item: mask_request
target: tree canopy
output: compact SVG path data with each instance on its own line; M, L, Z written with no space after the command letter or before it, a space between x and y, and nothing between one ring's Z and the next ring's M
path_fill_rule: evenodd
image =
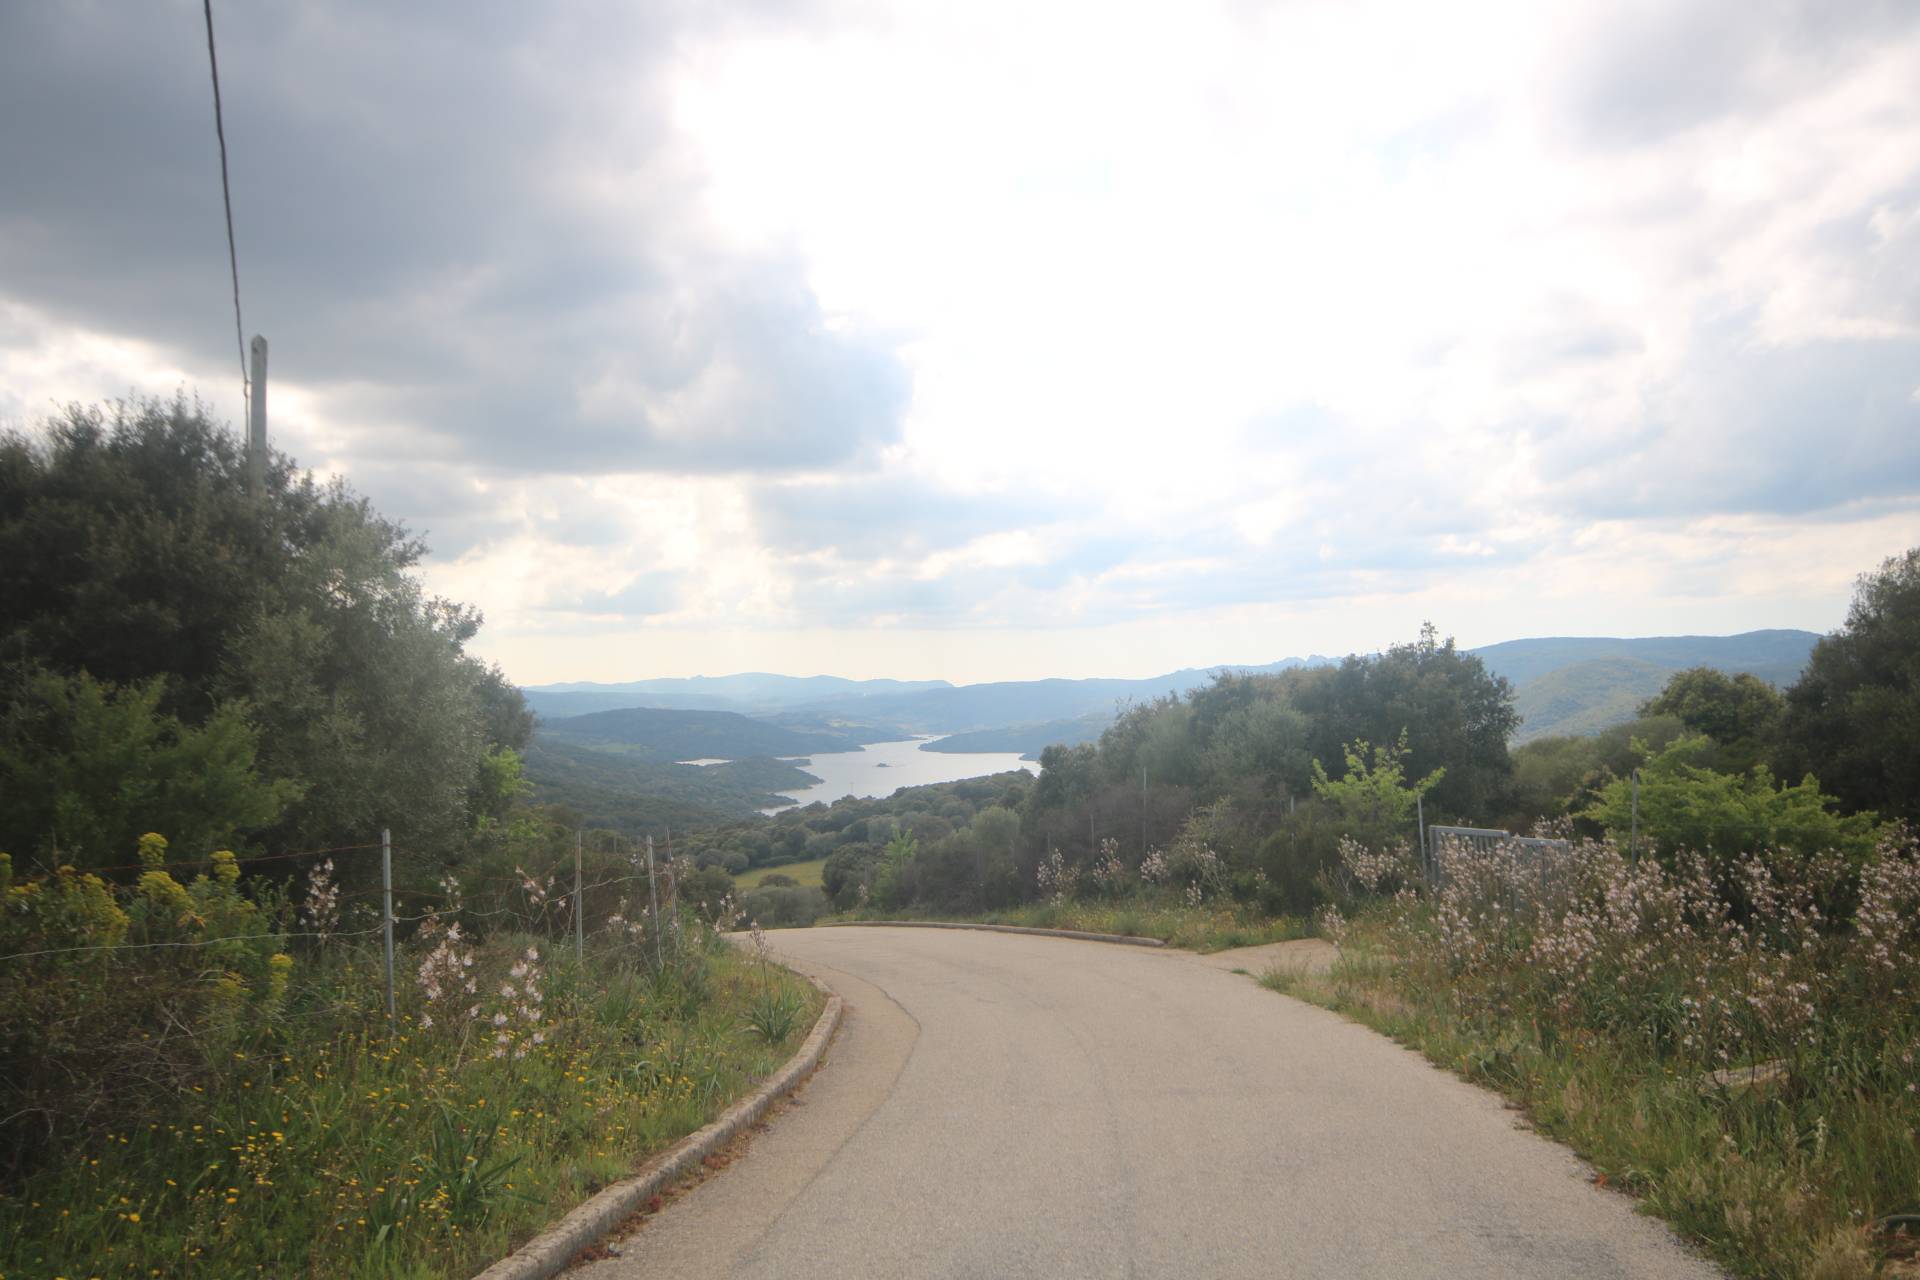
M1730 675L1709 667L1694 667L1673 674L1660 693L1642 705L1641 715L1670 715L1678 718L1690 731L1707 736L1720 746L1722 767L1733 773L1745 773L1768 757L1777 739L1786 701L1771 684L1747 672Z
M10 786L37 786L20 771L78 757L75 745L102 716L146 721L126 731L158 752L149 769L213 733L267 785L276 803L234 807L234 825L261 843L329 844L365 839L380 826L393 826L417 849L452 840L468 827L489 750L524 746L532 727L523 700L502 674L464 651L482 622L477 610L424 593L414 573L425 546L338 481L324 483L275 454L260 498L247 493L245 455L233 434L209 420L203 406L179 398L67 410L37 431L0 433L0 661L10 676L0 694ZM0 847L39 851L58 838L31 809L12 806L0 831ZM87 851L89 861L121 862L129 849Z
M1791 776L1809 772L1850 809L1873 809L1884 815L1920 824L1920 547L1889 559L1859 580L1845 626L1816 645L1802 678L1788 691L1783 726L1782 771Z

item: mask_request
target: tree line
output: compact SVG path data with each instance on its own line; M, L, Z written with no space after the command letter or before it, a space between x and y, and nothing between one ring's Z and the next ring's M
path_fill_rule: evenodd
M1205 688L1128 707L1095 743L1046 748L1037 779L1011 775L791 811L770 821L729 824L697 834L691 847L704 864L728 870L824 857L823 899L808 906L787 890L783 915L868 905L941 911L993 910L1046 895L1043 866L1141 868L1154 853L1207 868L1217 892L1265 913L1304 913L1338 898L1341 841L1381 848L1414 839L1417 821L1598 834L1643 832L1649 853L1710 850L1723 859L1768 846L1808 854L1833 848L1864 859L1885 820L1920 821L1920 548L1862 578L1846 625L1817 644L1804 674L1784 692L1754 677L1701 668L1678 672L1633 721L1592 737L1549 737L1508 749L1517 722L1511 686L1427 625L1415 640L1327 667L1255 675L1221 673Z

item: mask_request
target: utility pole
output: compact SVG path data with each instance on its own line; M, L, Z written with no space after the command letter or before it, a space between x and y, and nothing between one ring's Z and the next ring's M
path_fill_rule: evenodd
M255 335L251 341L251 364L249 410L249 428L247 454L249 496L257 501L264 496L267 444L267 342L263 335Z

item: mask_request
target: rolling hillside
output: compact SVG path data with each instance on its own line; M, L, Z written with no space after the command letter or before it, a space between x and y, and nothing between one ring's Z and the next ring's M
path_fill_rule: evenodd
M1658 693L1674 672L1702 665L1729 673L1748 672L1783 687L1797 678L1819 636L1807 631L1767 630L1722 637L1698 636L1636 638L1565 637L1510 641L1473 650L1494 674L1506 676L1516 687L1515 705L1523 720L1514 740L1517 744L1550 735L1590 735L1633 718L1640 703Z
M955 685L940 681L857 680L750 673L730 676L636 681L618 685L562 684L528 689L529 703L544 717L543 740L621 746L651 761L799 755L856 749L860 744L922 733L952 735L930 749L938 751L1014 750L1033 758L1050 743L1095 739L1121 705L1199 688L1219 669L1256 673L1330 664L1332 659L1314 656L1249 667L1189 668L1146 679L1052 679ZM1552 734L1592 734L1624 721L1676 671L1697 665L1753 674L1783 687L1800 673L1818 636L1807 631L1765 630L1730 636L1608 637L1540 637L1502 642L1469 651L1514 685L1521 722L1517 743Z
M976 730L954 734L923 745L922 750L954 753L1000 751L1018 752L1023 758L1038 759L1044 747L1057 744L1070 746L1097 740L1112 721L1111 715L1098 713L1073 719L1012 725L997 729Z
M855 729L801 728L752 718L735 712L627 707L547 722L538 730L541 740L584 744L619 745L636 758L660 763L709 758L737 760L755 757L798 757L814 753L857 750L862 743L884 739L888 735Z
M1582 662L1601 659L1631 659L1671 671L1702 665L1729 672L1746 671L1781 687L1792 682L1803 668L1819 635L1797 630L1762 630L1727 636L1685 636L1630 638L1582 637L1551 637L1506 641L1471 650L1493 674L1505 676L1518 688L1549 673Z

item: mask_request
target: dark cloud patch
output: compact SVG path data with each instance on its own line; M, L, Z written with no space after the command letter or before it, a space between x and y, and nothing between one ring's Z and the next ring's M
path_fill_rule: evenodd
M1606 147L1647 145L1737 113L1769 111L1798 90L1829 82L1850 64L1899 33L1920 27L1920 11L1904 0L1777 0L1759 7L1747 0L1638 0L1634 3L1595 6L1585 24L1570 33L1564 107L1571 131L1586 142Z
M778 256L741 260L713 248L698 223L698 182L671 137L664 77L712 19L682 8L599 3L559 10L499 1L473 4L239 6L221 15L223 73L247 326L270 335L276 375L328 393L330 415L367 426L355 457L418 458L515 471L769 472L832 465L896 436L908 378L885 339L827 325L795 262ZM0 280L6 294L70 323L151 341L197 369L234 365L224 239L199 7L177 0L132 6L8 6L0 18L0 147ZM792 22L782 5L762 5L743 22Z

